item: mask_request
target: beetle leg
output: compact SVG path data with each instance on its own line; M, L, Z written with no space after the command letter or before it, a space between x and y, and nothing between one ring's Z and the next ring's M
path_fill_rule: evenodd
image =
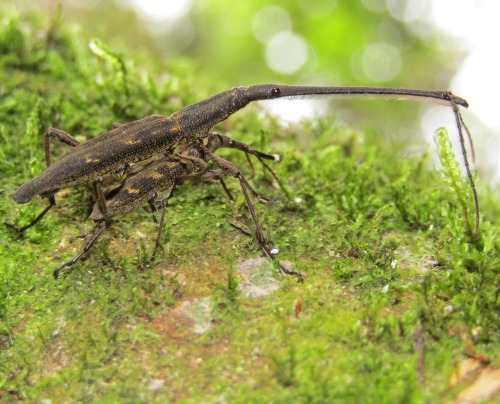
M97 240L106 229L110 227L111 222L98 223L94 228L95 233L90 240L85 246L72 260L61 265L54 270L53 274L55 279L58 279L60 275L59 275L61 270L72 266L87 252L89 251ZM99 225L101 227L99 230Z
M216 132L211 132L210 135L219 137L221 143L221 147L234 149L243 151L250 166L251 172L250 178L254 176L255 172L254 166L249 155L255 156L263 166L271 175L274 179L287 198L290 199L289 194L274 171L264 160L268 160L279 161L280 156L276 154L267 154L254 149L242 142L234 140L228 136L220 134ZM252 193L262 199L261 197L257 195L256 191L251 188L250 189Z
M45 146L45 152L47 167L49 167L51 163L50 146L50 137L54 137L63 143L71 147L74 147L80 144L78 141L69 134L62 130L54 128L49 128L46 133L44 138Z
M55 200L54 196L50 196L49 199L49 205L33 220L30 223L26 225L21 227L17 226L7 220L3 222L6 226L14 230L19 233L22 233L29 228L30 228L37 224L55 204Z
M247 207L255 226L255 233L257 241L267 256L272 260L276 262L280 270L283 274L296 276L299 282L304 281L302 276L299 272L292 271L287 268L277 260L274 253L268 247L251 199L248 193L249 186L246 180L238 169L230 162L208 151L207 156L224 171L226 171L239 180L242 191L245 198Z
M108 214L106 205L106 201L102 190L100 186L101 180L95 182L93 182L93 186L99 206L99 208L102 214L104 220L108 225L112 222Z
M45 154L47 167L51 165L50 143L49 141L52 136L56 138L63 143L69 146L74 147L80 144L77 140L67 133L59 129L53 128L49 128L46 133L44 138L45 148ZM8 221L3 222L5 225L19 233L21 233L37 224L48 212L56 203L54 195L50 195L48 199L49 199L49 205L33 220L28 224L24 226L19 227Z
M231 202L235 201L234 200L234 198L227 187L222 177L219 177L219 181L224 191L228 197Z
M163 251L163 247L161 243L161 238L163 230L165 220L165 216L168 205L168 198L167 198L160 200L160 204L162 208L162 212L160 220L158 224L158 231L155 246L153 252L149 261L148 260L148 265L152 264L156 258L156 256L158 249L162 249ZM171 195L170 193L169 198Z
M290 270L282 264L275 258L275 254L270 250L265 239L261 228L252 202L248 194L247 188L247 184L245 179L240 173L237 177L240 183L242 191L244 195L246 201L247 207L251 215L255 225L256 229L256 237L261 247L269 258L277 263L279 269L283 274L296 276L298 282L302 282L303 278L302 274Z
M155 192L154 196L148 201L151 211L149 212L152 214L153 222L157 225L159 224L158 220L156 217L157 208L156 204L156 200L158 196Z

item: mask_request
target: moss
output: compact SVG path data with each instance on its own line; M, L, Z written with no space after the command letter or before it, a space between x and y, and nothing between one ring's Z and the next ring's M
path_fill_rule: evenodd
M483 220L480 237L471 243L467 189L452 169L451 181L428 169L427 157L401 157L401 145L389 145L382 134L368 130L363 134L337 128L331 118L285 130L270 118L262 119L250 108L219 127L222 132L231 127L233 136L266 151L281 152L283 159L275 168L293 198L289 199L270 185L272 180L258 165L251 183L273 203L255 205L266 235L280 251L280 258L305 275L304 285L290 278L279 278L280 289L260 299L245 298L239 287L246 279L238 264L260 253L257 242L229 226L229 221L252 228L236 183L230 185L237 200L231 205L218 187L192 183L180 187L169 208L163 260L151 269L137 269L137 265L151 250L155 230L148 213L139 210L119 220L87 258L55 282L51 274L55 266L73 256L82 245L68 240L91 226L87 220L93 193L82 188L59 193L57 206L38 225L21 235L1 227L0 280L0 396L1 400L104 401L240 401L355 402L370 396L373 402L414 402L449 399L457 392L449 389L449 378L472 344L476 353L491 357L493 366L498 366L499 334L498 280L500 264L498 224L487 219L499 217L494 191L480 190ZM83 140L101 134L115 122L134 120L153 113L167 114L220 89L200 87L190 61L174 61L166 66L147 57L113 49L100 40L83 41L56 18L49 22L32 15L29 21L9 18L0 25L0 167L2 174L0 209L2 217L25 225L44 207L44 200L17 207L9 196L16 188L44 169L43 134L48 126L59 127ZM205 312L210 329L200 336L192 332L193 320L187 309L205 297L213 303ZM414 346L415 333L422 328L425 342L425 383L421 383ZM249 172L243 156L231 152L230 159ZM299 131L309 140L300 150L293 140ZM448 155L443 173L450 172L454 159ZM64 154L64 146L54 145L55 155Z

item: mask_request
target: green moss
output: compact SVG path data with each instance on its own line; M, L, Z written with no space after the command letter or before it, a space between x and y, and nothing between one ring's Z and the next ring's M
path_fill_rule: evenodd
M81 242L68 240L93 225L86 220L92 204L92 191L81 188L59 193L57 206L38 225L21 235L0 227L0 400L5 401L153 401L308 402L358 402L360 397L377 402L422 402L453 398L448 379L465 355L464 335L478 353L492 357L492 366L498 366L499 330L498 280L500 264L498 224L493 221L499 214L495 191L480 190L483 221L478 239L470 242L470 197L449 153L444 161L444 177L428 169L426 157L400 157L401 145L390 144L381 133L368 130L362 134L337 128L331 118L303 124L300 128L282 129L271 118L261 119L251 107L231 119L232 136L266 151L281 153L283 160L274 167L292 197L288 199L271 185L272 179L257 165L253 185L273 203L255 205L267 238L280 250L280 259L305 275L305 283L297 284L293 278L278 278L281 289L258 299L246 298L239 288L246 278L238 269L241 261L261 255L256 241L231 228L229 221L252 229L237 183L229 184L237 200L231 205L218 187L192 183L180 187L168 210L162 261L151 269L136 268L152 249L155 230L148 213L139 210L119 220L87 257L55 282L52 270L80 250ZM50 23L32 15L29 21L10 18L0 25L0 123L1 217L25 225L46 205L40 200L18 207L8 196L20 185L44 169L43 134L48 126L61 128L83 140L104 133L114 122L129 121L155 113L168 114L221 88L201 87L190 61L173 61L169 65L92 40L90 45L56 19ZM203 335L193 334L190 308L205 297L210 300L209 309L196 312L211 326ZM425 384L420 383L413 337L422 327L425 343ZM223 152L245 172L250 171L242 154ZM297 149L296 134L301 132L307 146ZM66 150L62 145L54 145L56 158Z

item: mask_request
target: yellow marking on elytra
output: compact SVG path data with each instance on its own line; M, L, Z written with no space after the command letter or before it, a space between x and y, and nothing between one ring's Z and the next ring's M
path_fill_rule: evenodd
M124 143L128 145L132 145L142 142L139 140L128 140L124 142Z
M180 115L182 115L182 113L180 114L178 113L182 111L178 111L175 113L170 117L174 119L177 126L173 126L175 127L173 129L174 133L178 133L181 131L181 126L180 121L177 116ZM174 129L178 129L180 131L178 132Z
M158 130L156 130L149 133L152 135L156 135L160 133L160 131Z
M127 188L127 192L130 194L139 194L141 191L137 189L133 188L129 188L128 190Z
M100 159L93 159L89 157L90 158L86 158L85 162L88 164L93 163L97 163L101 161Z
M156 172L152 172L154 173L151 173L151 178L155 179L156 180L162 179L164 176L161 174Z

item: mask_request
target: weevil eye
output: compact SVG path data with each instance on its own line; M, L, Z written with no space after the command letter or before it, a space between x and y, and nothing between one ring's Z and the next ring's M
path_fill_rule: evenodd
M272 88L270 93L271 95L271 97L275 98L280 96L281 95L281 91L280 88L276 87L274 88Z

